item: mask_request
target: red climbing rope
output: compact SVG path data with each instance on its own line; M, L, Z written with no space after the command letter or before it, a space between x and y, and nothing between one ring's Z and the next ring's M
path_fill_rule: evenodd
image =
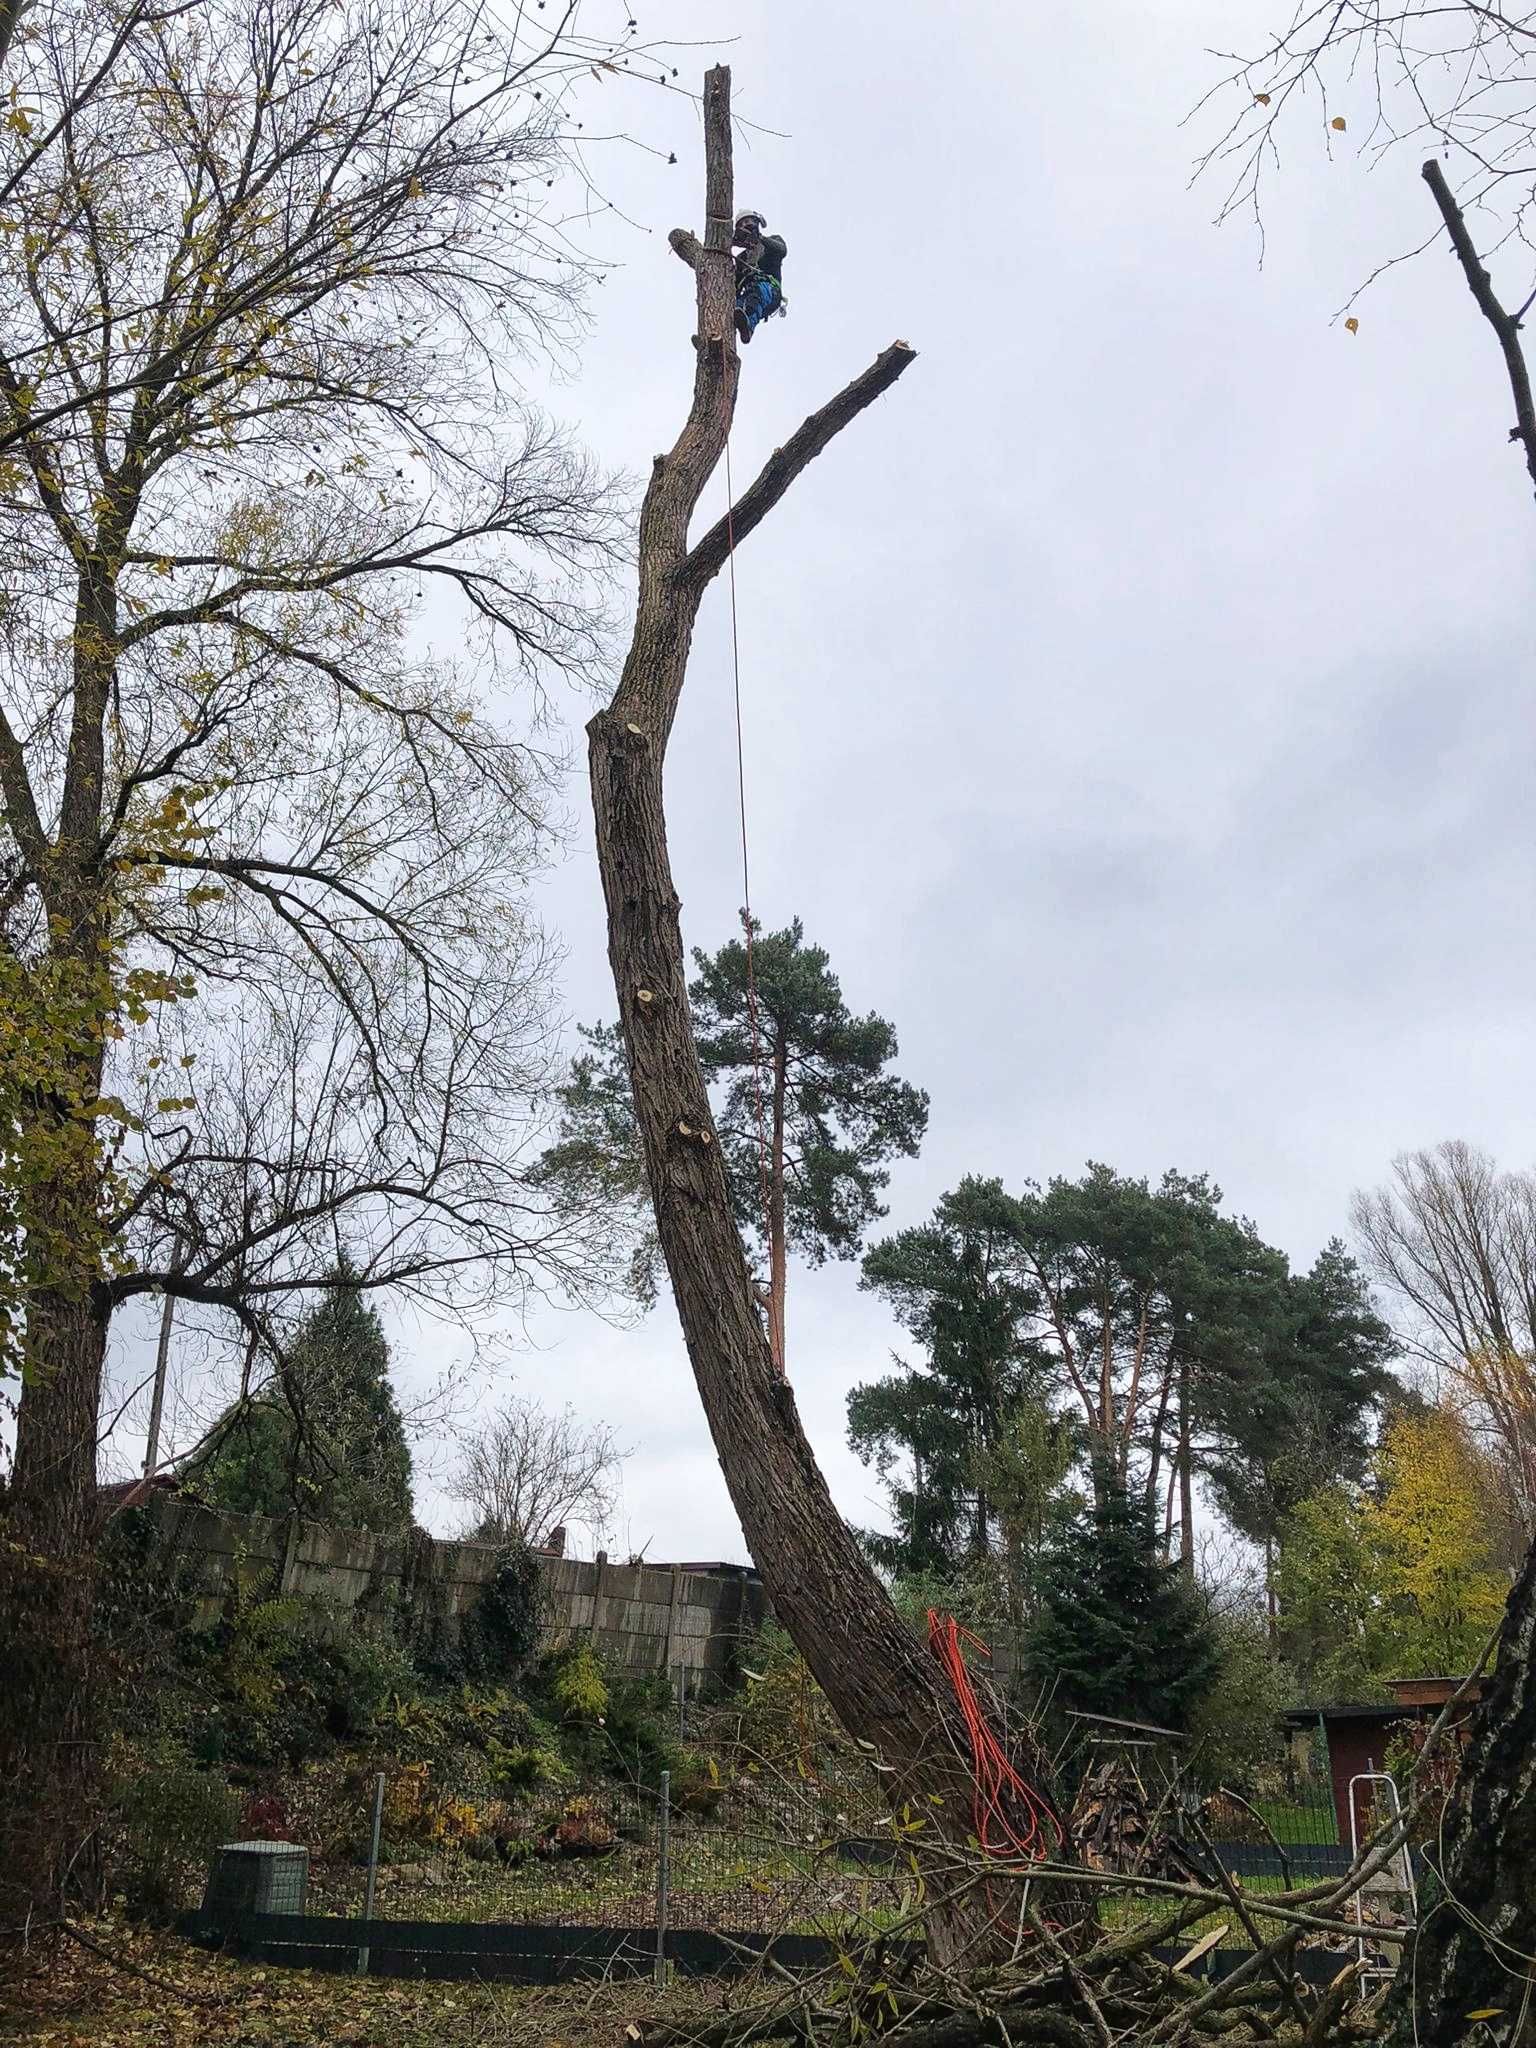
M771 1196L762 1084L762 1065L754 964L754 928L751 905L736 578L734 564L734 500L730 440L735 410L728 397L728 360L725 336L721 334L722 390L728 407L724 451L727 497L726 519L728 548L727 561L729 590L742 869L748 1019L752 1054L757 1146L765 1242L771 1242Z
M965 1643L990 1657L988 1647L949 1616L929 1609L927 1616L930 1645L954 1689L967 1733L974 1781L974 1831L983 1854L1013 1861L1037 1862L1049 1857L1064 1832L1051 1807L1017 1772L977 1697L964 1654Z

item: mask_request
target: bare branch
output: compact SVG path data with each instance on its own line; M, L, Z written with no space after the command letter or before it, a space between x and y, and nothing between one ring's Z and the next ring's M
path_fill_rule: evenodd
M737 545L755 529L805 467L822 452L836 434L896 381L917 355L904 341L896 341L879 355L870 367L803 423L782 447L775 450L759 475L726 517L717 522L691 550L677 573L680 581L701 590L725 563L733 538Z
M1522 346L1520 317L1506 310L1494 292L1491 277L1478 256L1462 210L1451 191L1437 159L1429 159L1421 170L1442 216L1454 250L1476 304L1492 328L1503 356L1516 411L1516 422L1508 438L1521 444L1530 476L1536 485L1536 408Z

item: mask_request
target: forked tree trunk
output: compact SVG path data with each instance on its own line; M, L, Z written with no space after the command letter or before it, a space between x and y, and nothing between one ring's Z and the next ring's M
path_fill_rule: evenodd
M1509 1596L1494 1668L1471 1718L1469 1740L1439 1839L1429 1851L1444 1877L1425 1880L1417 1933L1407 1947L1384 2014L1382 2048L1487 2048L1487 2043L1524 2044L1532 2037L1525 2011L1531 1955L1536 1954L1536 1550L1534 1545Z
M690 1020L678 898L669 864L663 805L663 764L702 593L727 556L725 520L688 548L688 521L722 453L732 417L740 365L733 333L732 184L729 70L707 73L704 97L707 229L703 245L683 229L672 232L671 246L696 272L698 322L692 407L674 448L655 462L639 525L639 594L634 636L616 696L588 727L597 849L607 907L610 957L660 1238L690 1358L726 1482L770 1601L847 1730L882 1753L893 1805L910 1804L932 1836L962 1843L972 1830L971 1779L953 1702L937 1663L903 1625L832 1500L801 1424L792 1390L775 1365L730 1199ZM744 540L804 467L913 361L913 351L898 341L779 447L733 511L734 539ZM975 1935L976 1902L931 1920L929 1933L950 1956Z

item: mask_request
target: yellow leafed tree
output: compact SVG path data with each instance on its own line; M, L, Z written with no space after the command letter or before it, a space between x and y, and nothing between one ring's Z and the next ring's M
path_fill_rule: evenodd
M1496 1566L1493 1535L1497 1522L1496 1480L1488 1462L1452 1409L1442 1406L1399 1418L1389 1430L1378 1454L1379 1497L1366 1510L1389 1566L1396 1637L1394 1663L1400 1672L1455 1676L1467 1668L1501 1617L1508 1590L1507 1575Z

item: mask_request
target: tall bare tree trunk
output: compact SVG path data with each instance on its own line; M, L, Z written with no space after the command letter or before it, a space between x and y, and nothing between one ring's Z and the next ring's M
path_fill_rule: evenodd
M86 1827L97 1762L91 1623L97 1575L97 1438L110 1304L102 1278L104 1173L94 1105L100 1100L112 1001L109 970L110 918L100 850L105 715L116 673L116 596L111 565L97 552L79 570L72 648L73 708L57 835L43 886L51 936L48 963L58 974L58 1032L46 1077L29 1092L21 1137L40 1169L17 1207L31 1283L25 1303L25 1377L18 1405L14 1477L0 1538L0 1636L8 1688L0 1724L0 1892L0 1927L52 1911Z
M1170 1365L1163 1373L1157 1409L1151 1433L1149 1458L1145 1494L1148 1511L1155 1515L1159 1496L1159 1479L1163 1456L1163 1439L1170 1401L1172 1382L1172 1370Z
M658 1229L693 1370L732 1500L772 1604L847 1729L883 1753L892 1804L922 1800L934 1836L962 1844L973 1828L971 1774L952 1699L937 1663L903 1625L832 1500L802 1427L791 1387L776 1367L733 1214L689 1014L678 899L670 867L663 804L663 765L700 599L728 553L725 520L689 548L688 521L724 449L741 369L733 335L732 182L729 69L718 67L705 76L706 232L702 246L687 230L673 230L670 246L696 273L698 322L692 406L676 444L655 460L639 523L639 592L634 637L613 702L588 725L597 850L608 914L609 950ZM913 361L913 350L898 341L779 447L733 511L734 540L743 542L806 465ZM934 1912L929 1935L942 1955L973 1939L985 1908L972 1900Z
M162 1420L176 1297L167 1290L163 1300L155 1363L143 1474L146 1483L154 1479L158 1469Z

